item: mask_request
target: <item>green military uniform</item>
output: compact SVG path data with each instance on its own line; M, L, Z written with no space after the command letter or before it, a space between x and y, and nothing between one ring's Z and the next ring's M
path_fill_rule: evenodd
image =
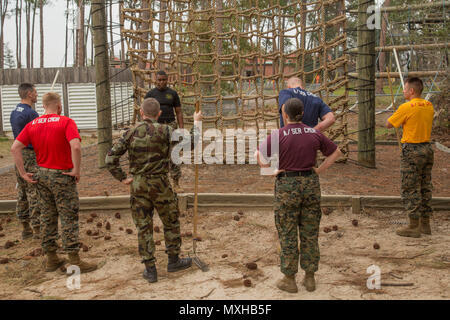
M59 248L56 242L58 235L58 215L61 220L61 235L63 248L66 253L75 253L79 251L79 238L78 240L79 228L78 221L79 201L75 177L62 174L62 172L70 172L71 170L65 170L51 169L40 167L33 177L33 179L39 181L36 185L37 191L39 198L39 206L41 210L42 236L42 247L45 253L54 252Z
M174 163L172 162L174 161L170 161L169 171L170 173L170 177L175 181L179 181L179 180L181 177L181 166ZM178 124L176 120L167 124L175 130L178 128Z
M275 201L274 205L275 219L275 223L279 236L281 247L281 252L280 256L281 264L281 273L288 275L295 275L298 271L299 254L298 243L298 239L300 239L300 264L302 269L309 272L316 272L318 268L320 256L318 241L321 216L321 209L320 205L321 197L319 178L315 172L307 176L287 177L281 177L276 179L275 188Z
M40 228L40 210L38 205L38 201L36 187L34 184L27 183L20 175L16 167L16 174L18 186L18 197L16 209L16 213L18 217L21 222L30 222L33 228ZM34 150L26 148L22 150L22 153L25 171L29 173L36 173L38 169L36 161L36 156Z
M179 254L181 245L179 212L176 193L172 189L168 177L170 158L172 127L159 123L155 120L146 119L126 132L107 154L106 161L107 168L116 179L120 181L124 180L127 176L120 166L120 157L128 151L130 173L133 177L130 190L130 198L133 220L138 231L138 246L142 261L148 264L154 264L156 260L154 255L155 247L153 236L153 213L156 208L163 224L166 249L166 253L170 256Z

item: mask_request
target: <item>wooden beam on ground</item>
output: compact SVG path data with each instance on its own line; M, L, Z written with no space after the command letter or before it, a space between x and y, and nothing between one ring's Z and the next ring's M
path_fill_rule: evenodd
M232 208L273 208L274 194L251 194L229 193L198 193L198 207L209 208L215 207ZM403 210L404 208L400 196L372 196L350 195L321 195L321 207L346 208L352 208L353 212L358 213L358 203L361 209L367 208L372 208L386 210ZM111 210L119 210L130 209L129 195L123 195L119 196L85 197L80 198L80 211ZM433 210L440 211L450 211L450 197L433 197L431 203ZM184 193L178 195L180 206L183 210L194 207L194 193ZM0 200L0 214L10 214L15 212L16 208L16 200Z

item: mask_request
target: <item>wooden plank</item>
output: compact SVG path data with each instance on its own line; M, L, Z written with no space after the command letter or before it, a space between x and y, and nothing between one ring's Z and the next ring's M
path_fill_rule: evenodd
M412 77L432 77L436 75L441 76L445 76L449 73L445 70L440 70L438 71L411 71L406 74L407 76ZM386 72L376 72L375 75L376 78L388 78L388 73ZM390 72L390 77L393 78L399 78L400 76L401 75L397 72ZM351 77L356 78L358 77L358 73L349 73L348 75Z
M440 7L444 8L448 7L449 4L450 6L450 1L446 0L441 0L443 1L440 1L429 3L410 5L412 4L406 5L395 6L381 7L380 10L382 13L387 12L406 11L411 10L426 9L436 7ZM358 14L360 10L359 9L357 10L350 10L348 11L352 14Z

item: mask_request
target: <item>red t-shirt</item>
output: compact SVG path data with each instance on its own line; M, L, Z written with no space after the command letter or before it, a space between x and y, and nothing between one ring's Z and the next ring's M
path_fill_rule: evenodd
M316 162L317 150L320 150L325 157L329 156L337 149L337 145L319 131L312 128L302 123L290 124L274 132L259 146L259 150L262 156L266 159L272 155L272 144L271 137L279 142L279 169L289 171L306 171L315 167Z
M69 142L75 138L81 139L75 122L71 119L65 116L60 116L56 114L47 114L33 120L26 125L17 138L17 140L26 145L32 144L36 155L37 164L41 167L52 169L59 169L64 170L73 168L71 156L71 150Z

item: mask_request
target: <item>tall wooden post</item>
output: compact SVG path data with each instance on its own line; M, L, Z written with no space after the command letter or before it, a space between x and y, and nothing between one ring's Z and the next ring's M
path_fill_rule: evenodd
M358 17L357 40L358 53L357 60L358 80L357 78L358 116L358 162L362 165L370 167L375 167L375 58L375 26L370 24L374 19L367 12L369 6L375 6L375 0L358 0Z
M92 32L95 50L95 55L96 87L97 113L98 156L98 163L100 168L104 167L106 155L112 145L112 131L111 108L111 100L109 74L109 69L108 48L106 26L106 21L105 0L92 0Z

